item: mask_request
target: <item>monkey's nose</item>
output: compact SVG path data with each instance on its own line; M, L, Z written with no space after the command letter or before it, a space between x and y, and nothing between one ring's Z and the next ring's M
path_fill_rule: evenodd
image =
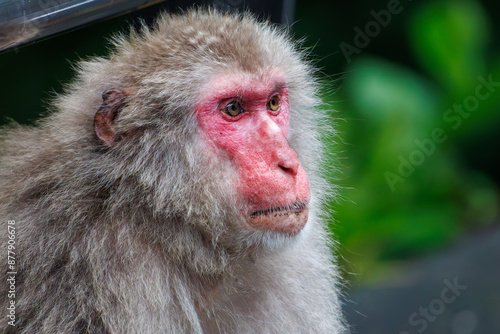
M287 147L282 149L282 151L278 153L278 167L286 173L295 176L298 172L300 165L299 160L298 162L298 157L294 150L287 145Z
M269 165L273 168L275 167L290 175L295 176L298 172L300 165L296 152L291 148L285 135L281 128L271 119L269 115L266 113L260 113L255 116L258 122L259 135L256 140L262 147L264 151L270 153L269 158L270 158Z

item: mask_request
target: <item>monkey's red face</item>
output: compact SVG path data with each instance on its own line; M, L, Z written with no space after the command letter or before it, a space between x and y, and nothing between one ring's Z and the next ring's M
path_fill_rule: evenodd
M248 223L254 228L271 230L291 235L299 233L308 220L308 203L310 199L309 179L300 164L296 152L289 146L287 138L289 129L289 102L286 78L273 70L263 78L257 78L247 74L223 76L211 81L196 108L198 121L201 129L212 146L227 153L238 171L236 189L247 211Z

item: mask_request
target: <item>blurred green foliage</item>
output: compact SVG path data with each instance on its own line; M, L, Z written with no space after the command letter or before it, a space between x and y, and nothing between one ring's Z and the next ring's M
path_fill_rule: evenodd
M333 106L346 121L338 124L343 143L329 144L340 154L344 172L339 178L342 185L341 199L330 203L336 214L332 228L341 244L341 255L348 269L361 274L361 280L374 280L385 273L372 268L384 268L384 264L426 254L443 247L467 233L495 223L499 213L498 173L468 162L474 155L467 151L467 144L479 137L491 147L497 147L500 118L500 54L491 54L491 21L478 1L450 1L421 2L404 8L399 19L393 15L391 23L381 29L378 35L365 30L372 48L376 50L377 38L386 39L383 29L400 29L404 34L403 44L392 45L392 51L408 49L412 60L406 63L371 53L369 49L355 44L355 30L345 41L362 51L344 59L344 77L338 89L324 96L328 106ZM374 20L373 16L358 24L362 31L365 24ZM490 163L498 167L498 156L490 157ZM332 50L329 54L336 54L336 60L345 53ZM384 2L377 2L383 10Z

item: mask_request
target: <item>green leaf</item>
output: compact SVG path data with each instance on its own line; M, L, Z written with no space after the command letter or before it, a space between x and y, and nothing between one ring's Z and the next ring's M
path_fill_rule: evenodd
M447 91L460 93L467 92L478 74L483 73L485 68L485 51L489 37L489 30L488 19L477 1L438 1L436 2L428 2L417 10L411 22L410 29L410 41L419 62L445 87Z

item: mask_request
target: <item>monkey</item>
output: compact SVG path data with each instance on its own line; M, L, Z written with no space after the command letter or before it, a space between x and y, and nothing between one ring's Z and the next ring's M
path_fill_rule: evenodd
M328 119L320 107L319 86L315 71L302 47L285 30L246 13L222 13L212 9L193 9L180 14L160 14L153 28L145 27L114 38L112 49L108 57L97 57L79 63L76 77L52 103L48 114L34 126L9 125L2 129L0 144L0 207L2 256L1 307L1 333L347 333L348 329L341 311L341 283L322 206L331 190L324 178L322 132Z

